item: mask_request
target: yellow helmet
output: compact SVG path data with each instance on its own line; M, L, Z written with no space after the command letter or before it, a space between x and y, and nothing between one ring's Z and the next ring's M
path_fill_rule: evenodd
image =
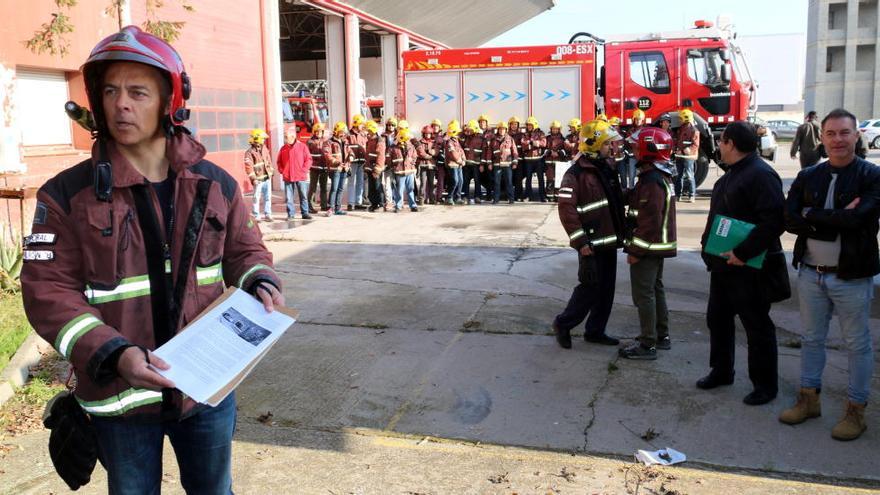
M514 123L521 124L521 120L517 116L513 116L508 120L508 124L512 124Z
M313 133L311 134L315 134L319 131L322 131L326 129L326 128L325 124L318 122L314 124L313 124L311 132Z
M633 110L632 115L632 120L635 121L639 119L644 120L645 118L645 114L643 110L637 108L637 109Z
M333 132L334 136L336 134L344 133L348 132L347 126L346 126L345 122L339 121L334 125Z
M581 120L577 118L573 118L569 120L568 126L573 128L578 132L580 131L582 124Z
M354 128L364 124L366 122L366 118L362 115L361 114L357 114L352 117L351 123L351 127Z
M460 124L458 120L454 119L455 120L450 121L447 127L447 132L450 136L454 137L461 132L461 128Z
M466 126L467 129L469 129L474 132L478 132L480 129L479 125L477 121L472 119L473 120L469 120Z
M409 129L409 125L408 121L404 119L400 119L398 122L397 126L401 129Z
M365 127L368 132L373 133L378 133L379 128L378 124L374 121L370 120L366 122Z
M595 120L603 121L608 122L608 119L605 113L601 113L599 114L598 114Z
M406 127L401 127L398 131L397 136L397 140L398 144L402 144L411 141L412 137L410 130Z
M385 123L386 126L390 124L396 127L398 126L398 120L394 117L392 116L387 119Z
M594 158L598 158L600 149L606 142L620 139L621 137L611 126L607 121L596 119L582 126L581 133L582 142L579 146L580 151L589 157Z
M478 117L477 121L486 121L488 124L489 120L489 116L486 114L482 114Z
M556 128L561 129L562 124L561 123L561 122L557 120L554 120L550 122L549 127L551 129Z
M507 129L509 129L509 124L503 120L502 120L500 121L499 121L496 127L498 129L502 128Z
M526 121L526 125L531 125L535 128L539 128L538 120L533 116L529 116Z
M608 121L611 126L619 126L620 124L620 118L615 116L613 117L611 117Z
M682 108L684 109L679 110L678 115L680 120L682 124L689 123L693 123L694 119L692 110L686 108Z
M258 144L263 144L264 140L269 137L267 133L262 129L260 128L254 128L250 134L249 143Z
M435 125L443 127L442 126L442 122L440 119L436 118L431 121L431 125Z

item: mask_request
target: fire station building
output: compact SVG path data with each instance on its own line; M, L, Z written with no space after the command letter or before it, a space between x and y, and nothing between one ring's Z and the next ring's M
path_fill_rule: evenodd
M506 0L486 0L476 4L455 0L425 6L388 0L259 0L168 0L158 9L148 0L127 0L118 11L109 0L79 0L73 7L59 7L54 0L34 0L26 6L10 2L0 3L0 34L0 102L3 110L0 131L0 222L18 230L21 223L20 208L50 176L89 157L91 137L68 118L62 108L69 99L85 105L87 101L79 68L95 44L124 25L162 20L183 23L174 45L182 57L193 84L192 96L186 105L193 111L188 126L208 150L208 158L226 169L245 186L242 161L251 128L267 128L273 152L281 144L284 125L300 119L308 125L315 117L330 123L364 112L370 118L401 113L402 51L477 46L555 5L553 0L524 0L512 7ZM58 13L65 15L74 30L63 35L66 54L34 53L25 43ZM316 102L317 110L310 113L289 104L291 94Z

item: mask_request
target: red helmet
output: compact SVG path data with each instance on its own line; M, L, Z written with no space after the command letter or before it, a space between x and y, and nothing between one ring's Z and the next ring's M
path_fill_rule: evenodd
M103 67L108 63L119 61L136 62L156 67L168 78L171 87L170 108L168 116L171 125L179 126L189 118L189 110L185 108L185 101L190 97L191 83L184 69L182 60L176 51L165 41L134 26L127 26L118 32L105 38L96 45L81 69L84 76L89 102L99 127L104 125L100 80L103 76Z
M641 128L635 137L637 142L638 157L639 161L648 162L667 162L671 160L673 144L673 140L669 133L659 128L653 127Z
M421 133L422 135L431 134L433 135L434 133L433 127L430 125L426 125L422 127Z

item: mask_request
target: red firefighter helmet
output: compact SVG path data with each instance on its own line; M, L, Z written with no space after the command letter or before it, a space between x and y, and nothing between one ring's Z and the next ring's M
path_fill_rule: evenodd
M105 126L102 105L102 94L100 86L104 71L103 67L108 63L121 61L142 63L159 69L168 80L171 88L168 117L170 125L179 126L189 117L189 111L185 107L185 101L190 97L191 84L179 54L165 41L134 26L127 26L120 31L105 38L97 44L82 67L89 103L100 128Z
M638 157L639 161L646 162L670 162L673 145L673 140L669 133L659 128L653 127L639 129L636 137Z

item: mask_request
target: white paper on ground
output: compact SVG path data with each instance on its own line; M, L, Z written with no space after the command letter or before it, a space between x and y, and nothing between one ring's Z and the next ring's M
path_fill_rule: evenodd
M262 304L246 292L236 289L232 294L198 319L190 323L186 329L153 352L171 366L168 370L153 369L175 383L175 387L199 403L215 405L225 398L287 329L295 323L294 318L280 311L266 312Z
M680 463L686 461L686 455L671 448L666 448L655 451L638 450L635 455L637 461L644 463L646 465L660 464L661 465L670 465Z

